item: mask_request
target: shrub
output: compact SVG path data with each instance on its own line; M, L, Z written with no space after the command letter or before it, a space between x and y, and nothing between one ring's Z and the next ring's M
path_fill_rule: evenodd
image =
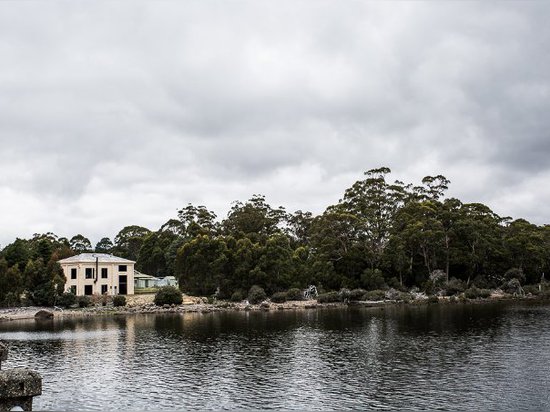
M350 291L349 299L352 301L358 301L363 300L365 295L367 292L366 290L362 289L354 289Z
M276 292L278 293L274 293L271 298L271 301L275 303L283 303L287 301L287 294L284 292Z
M340 298L340 300L344 302L348 302L350 299L350 295L351 291L350 290L346 288L342 288L339 292Z
M231 296L230 300L233 302L240 302L244 300L244 295L242 291L240 290L236 291L231 295Z
M57 300L57 304L62 307L67 308L76 304L77 302L77 298L75 294L68 292L66 292L59 296Z
M456 295L465 291L466 287L466 286L463 281L460 280L455 278L451 278L450 281L445 283L444 287L446 296L451 296Z
M370 291L365 294L365 300L372 301L378 301L385 300L385 291L381 290L372 290L374 291Z
M154 301L155 305L159 306L166 304L177 304L177 305L181 304L183 300L181 291L177 288L173 286L164 286L159 289L155 295Z
M438 304L439 302L439 298L436 296L433 295L429 297L427 301L430 304Z
M263 288L259 286L255 285L253 285L250 289L248 295L248 299L249 303L253 304L257 304L263 301L267 298L267 296Z
M126 306L126 297L122 295L115 295L113 299L113 306L118 307Z
M539 285L527 285L523 287L525 293L527 294L531 293L529 294L535 295L535 296L540 294Z
M475 286L473 286L464 291L464 296L468 299L488 298L491 294L491 291L487 289L480 289Z
M399 300L404 301L402 302L408 303L415 299L413 297L410 293L406 292L400 292Z
M526 278L524 273L522 269L518 268L510 268L504 275L504 279L509 281L513 279L517 279L522 285L524 283Z
M361 280L362 286L368 290L375 290L383 288L385 285L385 281L382 272L378 269L366 269L361 276Z
M513 294L521 294L522 290L520 282L517 278L512 278L512 279L506 282L502 287L502 288L506 293Z
M399 291L393 288L390 288L389 290L385 292L385 299L390 300L397 300L400 298L401 294Z
M326 292L328 293L319 294L317 297L317 301L320 303L329 303L340 302L341 300L341 296L339 292Z
M91 298L88 296L82 296L78 297L78 306L81 308L85 308L91 305Z
M301 289L295 288L291 288L286 292L286 296L287 300L292 301L299 301L304 299L303 291Z

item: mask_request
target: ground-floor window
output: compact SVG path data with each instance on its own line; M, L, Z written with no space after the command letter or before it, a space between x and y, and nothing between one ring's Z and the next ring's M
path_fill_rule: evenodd
M92 295L93 293L93 285L85 285L84 288L84 294L87 295Z
M74 294L75 296L76 294L76 285L72 285L71 287L70 285L70 293Z
M108 290L108 285L101 285L101 294L106 294Z

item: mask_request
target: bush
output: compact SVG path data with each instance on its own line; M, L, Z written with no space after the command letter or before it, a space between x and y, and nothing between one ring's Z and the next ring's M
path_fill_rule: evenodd
M177 304L177 305L181 304L183 300L181 291L177 288L173 286L164 286L159 289L155 295L154 301L155 305L159 306L166 304Z
M465 289L464 296L468 299L488 298L491 294L491 291L487 289L480 289L475 286L472 286L472 287L466 290Z
M328 293L319 294L317 297L317 302L320 303L331 303L340 302L341 300L341 296L339 292L326 292Z
M361 276L361 280L362 286L368 290L375 290L383 288L385 285L385 281L382 272L378 269L366 269Z
M439 302L439 298L436 296L433 295L429 297L427 301L430 304L438 304Z
M415 299L413 297L410 293L406 292L400 292L399 300L403 301L404 303L408 303Z
M249 303L253 304L257 304L263 301L267 298L267 296L263 288L259 286L255 285L253 285L250 289L248 295L248 299Z
M242 291L240 290L238 290L233 293L230 298L231 302L240 302L244 300L244 295Z
M374 291L370 291L365 294L365 300L372 301L378 301L385 300L385 295L386 295L385 291L381 290L372 290Z
M446 296L451 296L459 294L465 291L466 287L466 286L463 281L460 280L455 278L451 278L449 281L445 283L444 287Z
M65 308L71 307L77 303L77 298L75 294L68 292L64 293L58 297L57 302L58 305Z
M513 280L511 279L516 279L522 284L526 281L526 277L522 269L518 268L510 268L504 275L504 279L508 281Z
M274 293L271 298L271 301L275 303L283 303L287 301L287 294L284 292L276 292L278 293Z
M126 297L122 295L115 295L113 299L113 306L118 307L126 306Z
M85 308L91 305L91 298L88 296L82 296L78 297L78 306L81 308Z
M295 288L291 288L286 292L286 296L287 300L292 301L300 301L304 299L303 291L301 289Z
M364 297L367 292L366 290L362 289L354 289L350 291L349 298L352 301L359 301L364 299Z
M503 285L502 284L502 288L506 293L513 294L521 294L523 289L522 288L520 282L517 278L512 278L512 279L508 281Z
M535 295L535 296L540 294L539 285L527 285L523 287L524 292L527 294Z

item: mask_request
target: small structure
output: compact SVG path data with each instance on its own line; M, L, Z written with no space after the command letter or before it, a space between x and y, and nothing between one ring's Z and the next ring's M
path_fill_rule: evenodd
M36 372L26 368L15 368L10 370L0 370L0 411L9 411L16 407L19 407L26 411L31 411L32 407L33 397L42 394L42 377ZM0 343L0 364L7 359L8 349L6 345Z
M159 279L153 276L142 273L136 270L134 272L134 285L135 289L140 289L153 288L158 286L158 283Z
M178 283L177 279L173 276L167 276L163 278L159 278L157 284L159 287L168 286L173 286L178 287Z
M134 294L134 268L135 262L130 260L108 254L98 253L82 253L82 254L63 259L58 262L61 266L64 272L66 278L65 291L73 293L78 296L87 295L130 295Z

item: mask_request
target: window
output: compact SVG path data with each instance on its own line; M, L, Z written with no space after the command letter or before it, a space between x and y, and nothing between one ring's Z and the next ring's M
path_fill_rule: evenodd
M103 279L107 279L108 277L108 268L101 268L101 276Z
M127 272L127 265L119 265L119 272Z
M77 279L77 269L75 268L71 268L71 279Z
M85 271L85 278L88 279L92 279L93 277L93 268L86 268Z
M92 295L93 293L93 285L85 285L84 288L84 294L87 295Z
M108 290L108 285L101 285L101 294L106 294Z
M70 293L74 294L75 296L76 294L76 285L70 286L70 290L69 288Z

